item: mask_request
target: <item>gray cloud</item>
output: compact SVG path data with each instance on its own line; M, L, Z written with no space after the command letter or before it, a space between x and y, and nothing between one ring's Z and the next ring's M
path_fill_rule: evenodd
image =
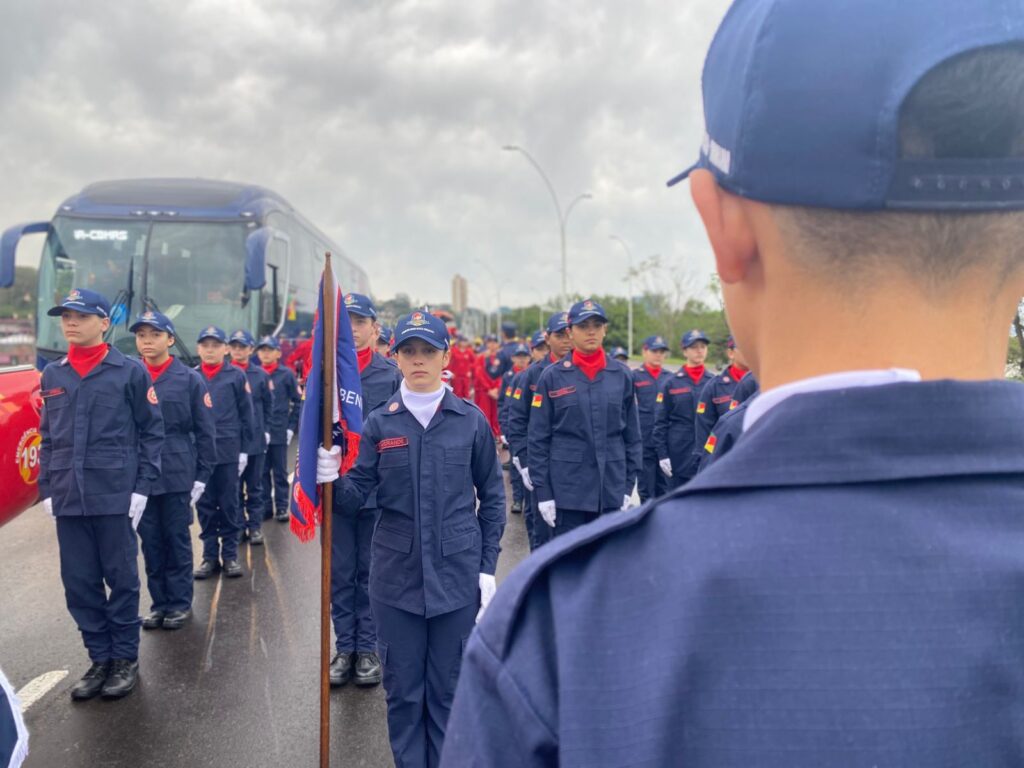
M366 266L379 298L403 291L421 300L446 301L453 272L469 275L473 304L493 305L494 279L501 283L502 302L515 304L557 294L559 287L559 249L555 214L540 180L522 157L499 150L504 143L522 144L541 162L564 203L582 191L595 195L576 209L569 226L570 288L581 292L624 293L622 252L608 234L629 240L638 259L656 252L704 277L711 269L710 255L685 189L665 190L664 181L695 157L702 129L698 80L704 53L728 1L598 3L570 0L559 2L349 2L278 0L104 3L43 1L7 4L0 16L0 203L6 223L48 216L63 198L99 178L163 175L198 176L257 182L280 192Z

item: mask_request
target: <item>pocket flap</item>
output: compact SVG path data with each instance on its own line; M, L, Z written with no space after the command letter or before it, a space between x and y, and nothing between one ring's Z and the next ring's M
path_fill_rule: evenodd
M401 553L407 554L411 552L413 540L411 536L402 533L378 526L373 538L374 543Z
M448 464L458 464L467 466L471 463L472 453L470 448L445 448L444 453L444 461Z
M551 449L551 459L567 462L582 462L582 452L569 446L563 446L553 445Z
M104 469L123 468L126 463L126 456L124 452L108 451L94 451L87 454L84 459L83 464L84 468Z
M442 540L442 552L443 556L447 556L461 552L474 546L479 538L479 531L474 530L461 535L444 540Z

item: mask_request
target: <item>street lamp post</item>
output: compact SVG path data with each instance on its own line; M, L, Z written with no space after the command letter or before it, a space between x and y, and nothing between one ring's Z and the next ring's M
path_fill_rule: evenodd
M633 297L632 284L633 272L631 252L627 244L622 238L616 235L610 235L610 239L619 243L623 248L627 257L627 283L628 305L628 339L627 350L630 357L632 357L633 351Z
M500 282L497 278L493 270L480 258L473 260L486 271L490 277L494 285L496 301L495 322L495 327L494 332L496 336L500 333L501 319L501 313Z
M578 203L586 199L592 199L592 195L588 193L583 193L574 198L565 209L564 213L552 184L539 164L525 148L517 145L506 145L501 148L505 151L520 153L534 168L538 172L548 191L554 204L559 226L561 253L561 304L565 305L568 299L567 270L566 225L571 212Z

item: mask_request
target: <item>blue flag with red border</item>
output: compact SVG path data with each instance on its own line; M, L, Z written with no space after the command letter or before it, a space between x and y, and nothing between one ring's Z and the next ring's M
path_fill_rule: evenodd
M342 298L342 290L335 277L334 301L325 310L333 313L335 332L333 339L324 339L325 313L322 274L320 284L318 305L313 324L313 346L299 426L296 465L291 502L291 530L303 542L314 539L316 526L323 520L322 497L316 480L317 450L323 443L323 408L331 408L334 433L341 436L342 457L342 474L352 467L357 456L362 429L362 399L360 377L349 317ZM335 349L335 379L324 392L323 364L325 349Z

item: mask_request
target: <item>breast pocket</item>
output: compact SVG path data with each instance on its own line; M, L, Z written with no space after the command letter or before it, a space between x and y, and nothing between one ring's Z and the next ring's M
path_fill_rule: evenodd
M378 461L378 474L377 503L380 508L400 511L409 516L413 515L412 486L409 446L385 449L380 455Z
M62 437L69 436L73 430L73 410L70 406L70 396L65 392L56 395L52 395L44 398L43 410L51 437L55 441L60 441Z
M555 430L575 433L579 433L585 425L585 419L580 407L579 396L575 393L550 398L553 412L553 424Z
M93 401L89 416L89 432L90 440L106 445L115 444L122 444L127 439L128 421L131 415L127 405L119 399L105 398L98 398Z

